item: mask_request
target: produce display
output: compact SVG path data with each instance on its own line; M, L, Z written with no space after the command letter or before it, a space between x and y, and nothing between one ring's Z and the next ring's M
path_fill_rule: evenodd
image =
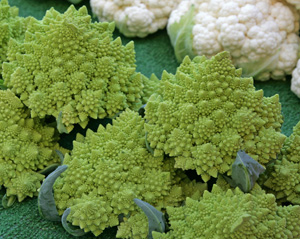
M63 238L183 239L300 238L300 75L299 32L300 14L297 1L279 0L230 0L131 1L79 0L57 0L20 2L16 0L0 0L0 200L0 232L0 238Z

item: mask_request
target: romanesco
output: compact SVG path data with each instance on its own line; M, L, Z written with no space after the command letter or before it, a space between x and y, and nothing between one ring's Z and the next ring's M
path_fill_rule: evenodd
M280 132L282 121L281 108L278 95L269 98L263 97L263 90L255 91L252 78L241 78L241 69L236 70L231 61L227 52L222 52L209 59L198 56L191 61L187 56L177 70L176 75L163 73L158 93L152 94L145 108L145 117L147 121L145 127L149 144L154 151L154 156L159 156L165 154L175 158L177 168L196 170L203 180L208 181L211 177L217 177L218 173L230 173L230 168L235 159L238 150L243 150L264 166L279 153L285 138Z
M276 161L270 163L269 167L271 167L270 176L263 185L267 187L272 190L272 191L280 201L288 201L294 204L300 204L300 150L300 121L293 129L293 134L288 138L286 140L281 151L281 153Z
M85 6L81 7L78 12L72 4L63 15L53 9L48 10L41 21L31 18L26 29L24 44L12 39L9 44L8 55L9 62L3 63L3 72L4 84L20 97L24 104L29 107L32 117L38 117L43 118L48 115L56 117L62 112L62 122L68 133L73 129L74 124L79 123L83 128L87 125L89 118L97 118L112 117L126 108L137 109L141 106L144 84L148 79L141 74L136 72L134 44L130 42L126 46L122 45L120 38L113 40L114 23L92 23Z
M37 196L41 183L44 178L42 171L49 166L53 164L60 164L60 159L53 149L61 149L57 143L58 137L54 136L55 129L51 127L43 126L42 122L36 118L34 119L30 118L30 113L17 97L9 90L4 91L0 89L0 176L0 189L3 185L6 189L6 195L8 199L17 198L19 202L28 197Z
M145 143L144 119L135 112L127 109L114 119L112 125L108 124L105 129L101 124L97 132L87 131L86 137L78 135L77 140L73 142L74 147L71 154L65 154L64 164L69 167L57 178L53 187L56 206L60 216L69 207L71 211L66 219L74 225L78 226L86 232L90 231L97 236L106 228L120 224L120 216L124 217L117 235L122 238L145 239L148 233L147 220L141 216L142 212L134 203L133 198L139 198L153 205L159 209L164 208L168 205L178 205L188 196L198 199L206 187L206 184L201 184L190 181L182 171L174 168L174 159L163 160L163 156L155 157L148 152ZM139 221L138 228L134 222ZM189 188L186 192L182 189Z
M26 22L25 18L17 16L19 15L19 11L17 7L10 7L10 6L7 0L3 0L1 1L0 2L0 76L2 71L2 67L1 66L3 62L7 60L7 55L6 57L8 47L8 43L11 37L19 41L23 41L24 39L24 34L25 30Z
M187 197L184 207L167 207L167 212L169 216L170 227L170 231L165 234L154 232L152 234L154 239L242 239L265 239L278 238L287 239L300 237L300 224L299 220L300 214L300 206L277 206L274 194L267 194L256 184L250 193L243 193L238 187L234 189L230 189L222 181L220 186L218 181L213 187L211 192L205 191L202 198L198 201Z

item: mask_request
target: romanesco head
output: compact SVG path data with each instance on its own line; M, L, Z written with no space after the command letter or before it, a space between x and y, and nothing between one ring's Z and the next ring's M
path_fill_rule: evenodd
M99 126L97 132L87 131L86 137L79 136L73 144L74 146L71 154L66 154L64 164L68 165L68 169L57 178L54 185L54 196L59 215L68 208L72 209L68 219L73 225L79 226L86 231L90 231L96 235L101 234L104 229L108 227L119 225L118 215L125 217L120 230L119 235L126 238L133 233L137 233L137 227L131 227L133 219L128 219L132 216L141 212L134 202L133 198L139 198L159 208L164 208L168 205L179 205L187 195L191 196L196 190L187 194L181 189L186 185L199 190L199 186L195 185L180 174L178 169L174 169L174 160L170 159L164 161L162 156L155 157L147 150L145 142L144 119L135 112L128 109L113 121L112 125L108 124L106 128ZM148 231L148 224L140 228L140 238L146 238ZM137 214L134 218L141 218Z
M284 144L281 150L281 153L276 161L271 163L268 165L272 170L268 178L264 184L268 188L272 190L272 191L280 201L288 201L294 204L300 204L300 150L300 121L293 129L293 132L291 136L286 139Z
M196 238L215 239L238 239L242 238L248 239L257 238L255 239L276 238L299 238L300 234L300 224L298 219L300 215L300 205L283 207L277 205L275 196L272 194L268 194L256 184L250 193L243 193L238 187L234 189L227 188L223 185L219 186L217 182L213 187L211 192L205 191L202 198L198 201L187 197L184 207L167 207L167 212L169 216L170 231L164 234L153 232L153 239L192 239Z
M38 190L44 177L41 173L44 169L53 164L59 164L60 160L53 149L60 149L57 142L58 138L54 135L55 129L51 127L43 126L39 119L34 119L30 118L30 114L18 97L9 90L4 91L0 90L0 176L0 187L5 186L7 197L17 197L20 202L23 198L37 196Z
M278 95L269 98L263 97L263 90L255 91L252 78L241 78L241 69L236 70L231 61L227 52L223 52L209 59L203 57L196 57L192 60L187 56L177 70L176 75L163 73L158 93L153 94L149 99L145 109L147 140L154 151L154 156L159 156L165 154L175 157L176 167L184 169L195 169L205 182L211 177L217 177L218 173L225 173L230 172L230 168L235 159L238 150L244 150L261 164L265 165L279 153L285 137L280 132L282 121L281 108Z
M43 118L47 115L52 115L57 118L62 111L62 122L69 133L72 129L74 124L79 123L83 128L87 125L89 117L98 118L111 117L126 108L138 109L141 105L142 90L144 85L142 74L136 72L134 45L132 41L123 47L120 38L113 40L114 23L101 22L93 24L85 6L77 10L72 4L64 14L62 14L53 9L48 10L41 22L31 17L26 30L24 43L20 44L15 41L11 41L9 47L9 62L4 63L3 70L4 84L20 97L24 104L29 107L32 117L37 117Z
M19 17L19 11L17 7L10 7L10 6L7 0L4 0L0 1L0 66L1 66L3 62L7 60L8 43L11 37L17 41L23 41L24 37L25 28L26 22L25 18ZM2 71L2 67L0 67L0 76Z

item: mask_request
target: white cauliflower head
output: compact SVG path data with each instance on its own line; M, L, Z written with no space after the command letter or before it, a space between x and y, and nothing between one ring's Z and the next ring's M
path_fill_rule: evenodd
M291 91L297 95L297 97L299 97L300 99L300 60L298 60L296 68L294 69L292 73L291 86Z
M180 62L187 54L191 57L198 55L204 55L210 57L222 51L226 51L230 52L235 66L243 68L243 76L251 76L258 80L279 79L285 79L285 75L290 74L297 64L299 44L300 40L298 35L299 29L299 14L294 6L280 0L183 0L171 14L169 20L167 28L172 43L175 49L176 57Z
M91 9L94 14L98 17L99 21L115 21L116 26L125 36L130 37L144 37L150 34L155 32L160 29L162 29L166 26L169 16L171 12L182 0L165 1L159 0L90 0Z

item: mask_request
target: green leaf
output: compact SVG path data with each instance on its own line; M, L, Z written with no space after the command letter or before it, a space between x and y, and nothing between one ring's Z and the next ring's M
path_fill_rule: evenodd
M245 77L255 77L264 71L270 71L274 70L277 66L277 64L280 52L280 48L274 52L274 54L256 61L250 61L243 63L239 63L237 67L242 68L242 76Z
M182 61L187 54L191 59L195 57L195 54L193 50L193 35L192 31L194 24L194 10L195 6L192 4L188 12L182 16L179 22L175 22L167 27L167 31L171 41L172 46L174 47L175 53L176 58L178 62L182 62Z
M149 229L148 239L152 239L152 231L154 231L161 232L161 233L165 232L166 225L165 220L163 213L159 211L154 207L148 203L136 198L135 197L134 201L144 212L146 215L148 219Z
M250 192L259 176L259 175L265 171L265 168L255 160L243 151L239 150L241 151L238 151L236 159L232 166L232 180L228 183L232 186L237 186L244 192Z
M64 158L64 154L59 150L55 149L55 151L61 160L61 164L63 164Z
M54 164L50 165L43 169L38 171L38 173L45 175L46 175L54 171L59 165L60 164Z
M147 139L148 132L146 132L145 137L145 142L147 150L153 155L154 155L154 150L151 148Z
M70 234L74 236L81 236L85 234L87 234L83 231L85 230L83 230L79 228L74 226L67 222L67 217L70 213L71 209L69 208L67 208L64 212L61 219L62 225L66 231Z
M15 195L9 196L8 196L5 194L2 199L2 206L5 208L11 207L15 202L17 198Z
M59 133L64 133L68 134L69 133L62 121L62 111L60 111L58 116L56 120L57 124L57 129Z
M40 214L46 219L52 221L59 221L61 220L56 207L53 192L53 185L55 181L60 175L62 173L66 170L68 166L67 165L64 165L57 167L56 170L49 174L43 182L40 189L38 197L38 206Z

